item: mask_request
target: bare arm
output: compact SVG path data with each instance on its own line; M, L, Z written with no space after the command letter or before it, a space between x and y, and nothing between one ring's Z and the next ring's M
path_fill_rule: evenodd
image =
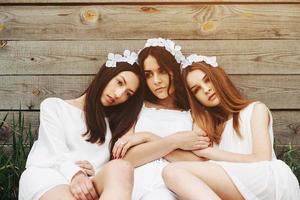
M176 149L177 147L173 140L168 137L162 138L157 137L157 139L154 135L151 139L152 141L135 146L129 149L129 151L125 154L126 155L122 158L130 162L136 167L147 163L162 157L168 154Z
M269 117L269 113L267 108L264 104L260 103L255 105L252 116L251 123L253 145L251 154L243 154L233 153L226 151L220 150L216 148L212 148L210 147L206 149L200 150L195 151L196 154L212 160L217 160L233 162L254 162L267 160L271 160L272 149L270 137L268 131L268 125L270 120Z
M208 160L203 158L195 154L191 151L187 151L179 149L175 150L163 157L170 162L183 161L201 161Z
M210 142L205 141L209 138L203 136L202 132L187 131L183 132L179 132L163 138L160 138L159 136L152 134L150 136L147 143L143 143L133 147L129 149L127 153L125 154L124 159L129 161L135 166L139 166L149 162L163 157L167 155L166 159L175 161L182 160L199 160L199 158L191 152L182 151L178 149L186 150L190 150L201 149L208 146L206 145Z

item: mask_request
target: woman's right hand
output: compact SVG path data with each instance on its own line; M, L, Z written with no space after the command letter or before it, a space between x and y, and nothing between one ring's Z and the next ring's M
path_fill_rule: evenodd
M113 157L114 158L116 159L123 158L128 150L132 147L143 143L151 141L153 139L154 135L150 133L146 132L137 132L139 133L134 133L127 135L125 135L118 140L114 145L112 153Z
M82 171L80 171L74 175L71 181L70 186L70 190L74 197L78 200L94 200L98 198L99 198L99 196L93 185L92 180L87 177Z
M184 150L189 150L187 151L193 150L197 150L206 148L210 146L210 140L206 133L202 130L198 130L196 131L186 131L178 132L172 135L171 136L176 144L177 148Z

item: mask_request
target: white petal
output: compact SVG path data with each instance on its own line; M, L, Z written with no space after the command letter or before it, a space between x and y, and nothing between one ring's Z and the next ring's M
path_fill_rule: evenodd
M125 50L123 54L125 57L131 56L130 55L130 51L129 50Z
M108 59L111 60L115 59L114 58L114 54L113 53L109 53L108 55Z

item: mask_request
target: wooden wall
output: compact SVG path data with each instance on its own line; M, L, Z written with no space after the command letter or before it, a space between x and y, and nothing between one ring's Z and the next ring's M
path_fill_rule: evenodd
M67 99L78 96L87 85L93 75L105 60L108 52L121 52L126 48L137 51L142 47L146 39L152 37L166 37L174 40L183 47L184 54L199 53L206 55L216 55L219 63L223 66L241 90L251 99L256 99L265 103L273 110L275 137L284 145L291 142L300 148L300 0L217 0L213 1L203 0L177 0L173 1L165 0L144 1L120 0L0 0L0 120L7 111L16 112L20 107L24 111L26 120L31 122L37 128L40 102L47 97L55 96Z

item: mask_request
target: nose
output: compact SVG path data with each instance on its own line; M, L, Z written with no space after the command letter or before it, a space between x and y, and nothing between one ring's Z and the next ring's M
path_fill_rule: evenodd
M115 96L116 98L120 98L124 93L126 90L127 89L123 87L121 88L117 88L115 91Z
M210 93L212 89L210 89L212 88L207 85L206 84L203 88L205 93L206 94Z
M158 76L160 75L154 74L154 79L153 80L155 85L156 83L156 85L161 83L161 78Z

